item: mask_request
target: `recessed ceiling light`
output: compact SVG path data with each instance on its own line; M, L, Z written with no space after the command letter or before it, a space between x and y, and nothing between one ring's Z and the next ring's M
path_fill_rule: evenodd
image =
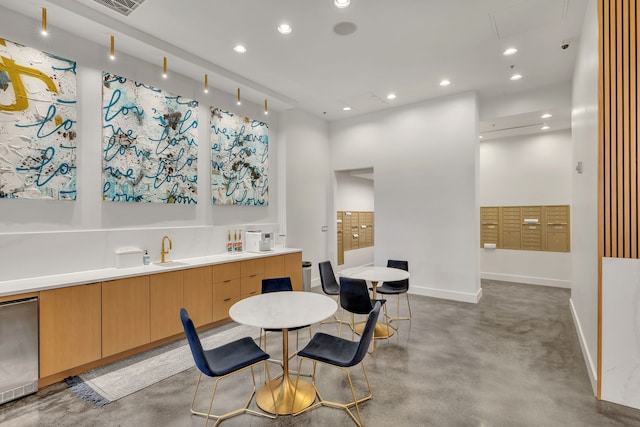
M522 75L520 74L515 74L510 77L510 80L520 80L522 77Z
M481 135L480 134L479 139L483 139L483 136Z
M546 130L550 129L550 126L549 126L545 124L545 126L544 124L541 128L541 130Z
M233 49L235 52L240 53L244 53L248 50L242 45L236 45Z
M439 83L441 87L442 86L446 86L450 85L451 82L449 80L445 79L444 79Z
M504 56L509 56L513 55L518 52L518 49L514 47L509 47L511 48L507 48L503 53Z
M290 25L283 23L278 26L277 29L281 34L286 35L290 34L292 32L292 28Z
M335 7L340 8L345 8L349 6L350 2L350 0L334 0L334 3Z
M351 107L346 106L342 108L344 109L342 110L346 111L350 111L351 109Z
M393 93L389 93L386 98L387 100L391 100L396 99L397 95Z
M541 118L544 119L551 118L552 116L552 114L548 113L546 113L542 115Z

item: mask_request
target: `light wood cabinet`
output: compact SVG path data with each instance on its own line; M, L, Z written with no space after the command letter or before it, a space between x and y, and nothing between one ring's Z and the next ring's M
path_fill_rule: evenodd
M102 283L102 356L105 357L146 344L150 342L150 309L149 276L138 276L136 277L115 280Z
M151 341L159 340L179 333L183 330L179 315L180 310L183 306L183 270L150 275L149 279L150 299L150 337Z
M40 377L44 377L54 374L101 359L101 284L97 283L49 290L40 292L39 299L39 343Z
M285 271L285 276L289 276L291 278L293 289L297 291L303 291L302 266L302 255L301 251L296 253L292 253L283 255L281 256L284 257Z
M269 256L264 258L264 265L263 278L277 278L286 276L285 263L285 255L278 255L276 256Z
M240 262L241 266L241 291L240 293L242 299L250 296L261 294L262 280L264 272L264 258L258 258L256 259L246 260Z
M241 275L240 262L233 262L222 264L214 265L212 269L213 287L213 302L212 306L213 314L213 321L219 321L229 318L228 312L230 307L236 302L240 300L240 289Z
M213 289L212 266L206 266L183 270L183 304L196 327L204 325L213 322Z

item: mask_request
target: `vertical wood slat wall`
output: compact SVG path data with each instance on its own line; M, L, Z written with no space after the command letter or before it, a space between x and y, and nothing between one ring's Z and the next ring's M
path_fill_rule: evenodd
M639 11L634 0L599 0L598 5L600 66L599 79L599 156L598 213L599 220L598 243L599 250L598 265L598 330L597 397L601 398L602 360L602 257L627 258L639 259L638 191L639 187L638 164L638 93L637 70L638 29L637 20Z

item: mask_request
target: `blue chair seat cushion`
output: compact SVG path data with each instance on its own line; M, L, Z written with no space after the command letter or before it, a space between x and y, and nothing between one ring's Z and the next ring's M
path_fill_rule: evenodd
M245 337L240 339L213 349L203 351L213 375L209 376L222 376L246 367L263 360L267 360L270 356L266 353L249 337Z
M377 287L376 292L382 294L398 294L407 292L409 290L405 287L400 287L390 286L384 283L383 284Z
M352 363L358 349L359 342L349 340L320 332L318 332L304 348L298 352L298 356L304 357L326 363L342 367L348 367L354 365Z

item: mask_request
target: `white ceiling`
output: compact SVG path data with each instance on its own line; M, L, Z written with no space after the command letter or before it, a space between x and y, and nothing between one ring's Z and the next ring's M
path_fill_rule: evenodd
M128 16L115 12L94 0L2 0L2 6L39 20L41 7L48 8L48 22L53 34L60 28L108 47L110 34L115 34L118 50L152 63L162 64L162 57L167 56L170 69L200 81L208 72L210 85L233 95L240 86L244 98L260 104L266 97L272 110L299 108L332 121L464 91L477 90L481 100L510 96L527 96L543 88L571 81L587 0L352 0L349 8L337 9L330 0L146 0ZM500 117L484 117L479 129L488 137L504 135L496 130L537 128L541 111L533 110ZM556 108L555 128L569 127L570 107L565 102L548 108ZM333 31L336 24L355 23L356 31L349 35L340 35ZM277 33L276 26L287 21L294 29L288 37ZM502 56L502 50L515 45L520 51L512 57ZM232 48L240 42L249 50L244 54L235 53ZM519 81L508 80L514 71L525 76ZM443 77L452 81L449 87L438 86ZM390 92L397 93L397 99L388 102L386 95ZM569 42L569 49L560 49L563 42ZM341 109L347 105L353 108L348 112Z

